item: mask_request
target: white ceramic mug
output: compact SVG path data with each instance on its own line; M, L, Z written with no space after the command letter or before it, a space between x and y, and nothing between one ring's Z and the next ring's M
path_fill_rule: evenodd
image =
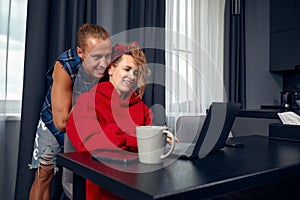
M139 161L142 163L149 164L157 164L162 163L163 159L170 155L174 149L175 145L175 140L172 132L171 132L167 130L168 128L164 126L137 126L136 129L138 148ZM166 139L168 133L172 141L171 148L165 154Z

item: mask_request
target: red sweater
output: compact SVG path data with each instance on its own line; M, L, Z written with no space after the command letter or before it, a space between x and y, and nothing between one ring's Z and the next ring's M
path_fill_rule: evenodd
M137 151L137 143L135 131L136 126L151 124L152 118L152 114L150 110L137 95L133 91L131 96L121 101L119 94L114 90L114 86L109 82L103 82L93 87L89 92L82 94L79 98L69 119L66 127L66 131L71 142L77 151L93 150L98 149L112 149L119 148Z
M137 141L135 132L136 126L144 125L148 125L152 123L152 112L134 92L131 92L131 96L123 100L121 100L113 85L109 82L103 82L93 87L90 91L79 96L75 107L69 118L66 128L66 131L71 142L77 151L91 151L97 149L114 149L119 148L137 152ZM120 199L118 197L108 191L101 188L87 179L86 192L86 199L102 199Z

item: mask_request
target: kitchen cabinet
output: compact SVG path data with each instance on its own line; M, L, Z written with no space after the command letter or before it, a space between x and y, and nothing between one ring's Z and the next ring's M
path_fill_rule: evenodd
M296 17L295 8L295 4L296 4L295 0L270 0L270 29L271 33L288 29L295 27L295 15Z
M270 63L271 71L275 71L290 70L294 69L294 64L293 59L294 61L293 54L294 47L293 43L294 31L292 30L287 30L289 31L284 31L272 33L270 36Z
M294 34L295 32L294 38L295 36L295 41L294 46L295 44L294 51L294 64L296 69L300 69L300 27L298 28L296 28Z
M300 69L300 9L300 0L270 0L270 72L280 72L293 70Z
M300 1L298 0L296 1L295 10L295 25L296 27L300 27Z

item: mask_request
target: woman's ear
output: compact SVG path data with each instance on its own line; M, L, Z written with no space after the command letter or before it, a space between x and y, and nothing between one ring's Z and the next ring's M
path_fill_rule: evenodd
M113 75L113 67L110 65L108 69L108 73L110 77L111 76Z

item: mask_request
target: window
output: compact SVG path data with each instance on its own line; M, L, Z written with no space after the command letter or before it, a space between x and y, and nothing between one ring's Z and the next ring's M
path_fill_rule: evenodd
M166 108L167 122L169 126L175 123L176 119L182 115L194 115L205 114L206 110L213 101L224 101L223 68L223 48L224 20L225 0L166 0L166 85Z
M25 43L25 31L26 27L27 5L27 0L0 0L0 69L0 114L13 115L20 115L22 94L23 82L24 59Z

